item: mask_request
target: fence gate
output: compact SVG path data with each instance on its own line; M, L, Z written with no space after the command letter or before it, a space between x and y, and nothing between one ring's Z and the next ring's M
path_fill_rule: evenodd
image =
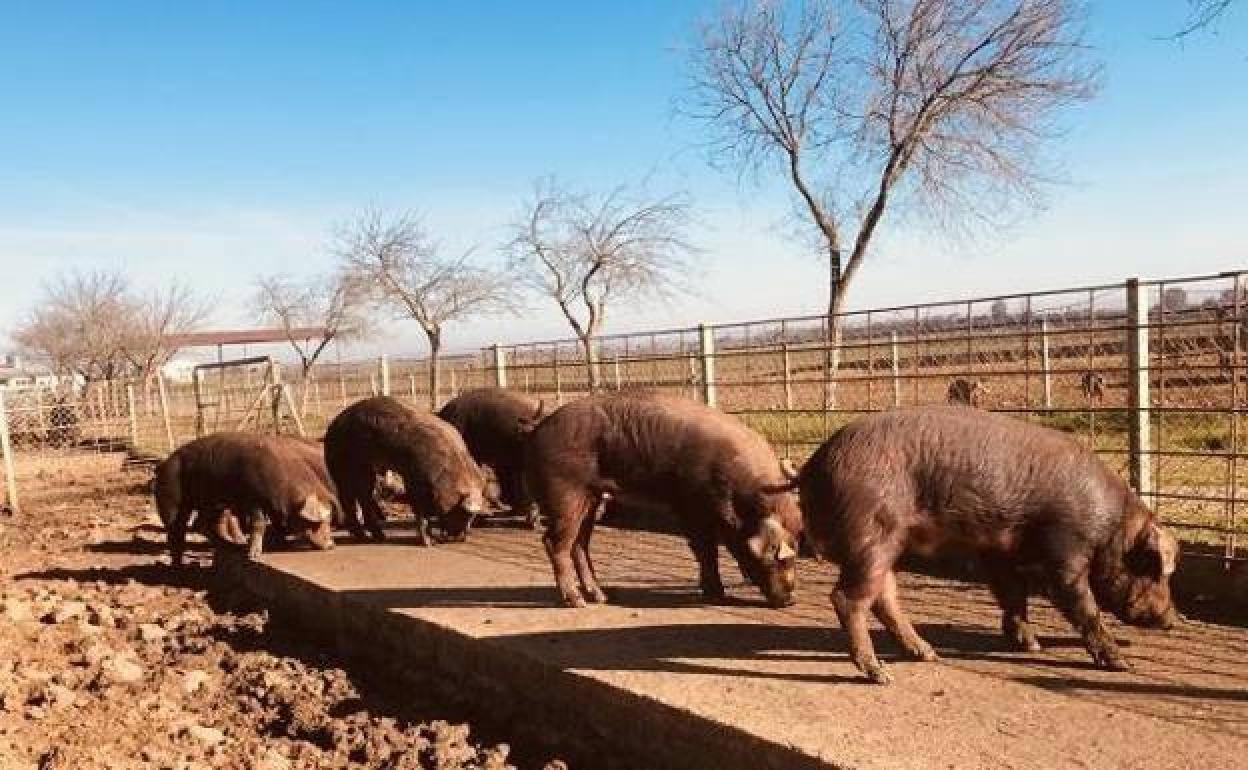
M192 381L195 409L195 435L199 436L222 431L238 431L251 430L305 434L302 421L289 387L282 382L280 367L268 356L204 364L194 367Z

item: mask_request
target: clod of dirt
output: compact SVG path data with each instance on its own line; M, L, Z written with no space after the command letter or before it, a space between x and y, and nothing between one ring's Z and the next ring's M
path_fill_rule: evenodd
M100 675L101 682L105 684L135 684L143 681L145 673L144 668L131 658L120 656L106 658L101 666Z
M215 747L224 742L226 737L223 731L216 728L208 727L200 725L192 725L184 729L183 733L191 739L204 746L210 748Z
M207 672L200 670L191 670L183 673L180 684L182 692L187 695L192 695L198 692L202 689L211 681L211 677Z
M75 619L85 618L87 609L85 603L78 601L62 601L55 609L50 612L45 614L42 619L44 623L59 625Z
M138 626L138 636L140 640L146 643L152 643L162 641L167 635L165 629L160 626L153 623L143 623Z

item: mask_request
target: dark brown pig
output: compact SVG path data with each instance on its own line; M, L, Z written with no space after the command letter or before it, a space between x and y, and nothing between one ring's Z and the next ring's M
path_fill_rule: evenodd
M173 565L182 564L187 532L192 526L222 541L246 546L253 559L261 553L266 534L271 524L277 534L302 534L319 549L333 548L331 524L336 504L334 493L314 466L308 446L298 447L290 439L254 434L225 432L203 437L182 446L157 467L153 490L159 514L166 528Z
M1177 561L1177 543L1123 481L1092 452L1069 435L1007 417L959 407L929 407L879 413L853 422L819 447L797 478L807 535L817 553L841 565L840 577L831 599L849 638L851 659L872 680L885 684L891 678L876 657L867 631L867 612L873 612L914 659L935 660L935 652L916 632L899 605L894 565L904 552L928 555L962 548L980 555L991 589L1004 612L1003 629L1008 642L1022 650L1039 651L1039 644L1026 616L1029 587L1039 581L1082 638L1097 665L1123 671L1129 667L1099 616L1102 606L1133 625L1167 628L1176 620L1168 583Z
M718 568L718 544L722 542L736 559L744 575L759 588L774 607L790 604L796 581L796 541L801 528L800 513L793 495L768 493L766 488L784 485L786 477L772 449L762 437L735 418L687 399L662 395L617 393L592 396L561 407L534 429L526 445L526 471L531 490L549 521L545 542L563 604L582 607L586 600L605 602L589 553L590 538L603 500L608 497L668 505L680 518L700 569L700 586L707 600L719 600L725 594Z
M464 538L474 518L487 510L484 477L457 431L435 415L415 412L393 398L383 396L363 400L345 409L329 424L325 439L325 462L338 491L348 529L359 538L366 539L365 527L377 541L385 538L382 526L385 516L374 494L378 475L391 470L402 478L408 502L415 517L421 544L431 544L426 516L433 516L448 537Z
M526 487L524 477L524 442L527 435L541 420L544 409L542 401L526 394L499 388L482 388L463 393L443 406L438 415L457 429L476 462L491 469L498 483L500 500L514 511L524 514L530 526L535 528L539 525L538 509Z

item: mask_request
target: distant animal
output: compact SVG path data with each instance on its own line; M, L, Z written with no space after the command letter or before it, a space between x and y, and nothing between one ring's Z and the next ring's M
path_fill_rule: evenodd
M970 380L963 378L958 378L951 381L947 389L946 399L949 404L957 404L975 407L980 407L981 398L989 394L989 388L980 380Z
M1103 375L1098 372L1091 370L1083 372L1080 382L1081 393L1086 401L1091 402L1102 403L1104 398L1105 382Z
M465 392L444 405L437 415L457 429L476 462L492 470L498 485L500 500L514 511L524 515L527 523L535 529L539 523L538 507L527 490L524 477L524 440L543 417L545 409L543 402L526 394L500 388L482 388Z
M255 434L225 432L202 437L179 448L157 467L153 487L157 510L166 530L173 565L183 564L187 531L194 529L215 538L218 544L246 546L252 559L261 555L267 534L270 543L284 535L304 535L317 549L333 548L332 528L337 502L326 471L312 447L301 440Z
M665 505L679 516L699 567L701 592L707 600L716 601L725 595L719 571L718 548L721 542L734 557L746 578L758 587L773 607L790 605L796 584L797 539L801 532L800 513L793 495L766 493L767 488L786 483L783 467L765 439L738 419L691 400L670 395L617 393L593 395L567 404L548 416L534 429L527 442L525 467L530 489L548 520L544 541L562 604L573 607L605 601L589 550L594 526L607 499Z
M464 539L475 517L491 509L484 476L456 429L435 415L415 412L391 397L379 396L363 400L342 411L328 426L324 443L325 461L338 492L347 527L358 539L383 540L385 515L374 494L378 475L391 470L402 479L405 493L416 521L419 542L430 546L429 517L433 518L448 538Z
M1009 644L1032 653L1041 648L1027 615L1028 594L1039 583L1079 633L1096 664L1110 670L1130 668L1100 616L1100 607L1135 625L1167 629L1178 620L1168 584L1178 559L1177 542L1121 478L1093 452L1065 433L987 412L947 406L897 410L864 417L847 425L817 449L796 479L807 538L817 553L841 566L831 603L849 638L851 660L875 683L892 681L874 653L867 625L868 614L874 614L914 659L935 660L933 648L918 635L900 606L894 569L903 553L926 555L967 550L980 556L992 591L1003 611L1003 631Z

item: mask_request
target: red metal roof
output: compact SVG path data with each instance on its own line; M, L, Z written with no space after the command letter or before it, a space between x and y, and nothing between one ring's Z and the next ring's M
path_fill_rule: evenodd
M179 348L188 348L226 345L283 342L288 341L288 334L285 329L275 328L273 329L254 329L195 332L170 336L169 341L171 346ZM289 336L299 340L322 338L325 334L325 327L301 327L292 329Z

